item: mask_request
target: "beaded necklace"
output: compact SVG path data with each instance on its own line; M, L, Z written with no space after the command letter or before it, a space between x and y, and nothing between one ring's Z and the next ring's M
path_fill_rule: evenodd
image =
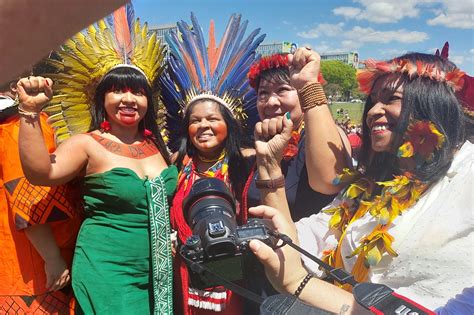
M229 185L228 178L228 157L224 149L218 160L210 167L204 171L199 171L193 158L190 158L186 165L181 172L179 177L179 181L184 180L184 189L186 190L189 182L191 179L191 184L194 183L194 178L196 174L200 176L209 177L215 177L221 179Z

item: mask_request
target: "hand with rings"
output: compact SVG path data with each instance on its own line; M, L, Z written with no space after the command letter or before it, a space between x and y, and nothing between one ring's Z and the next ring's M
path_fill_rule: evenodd
M38 76L29 76L29 77L20 79L17 84L17 90L19 101L21 105L22 110L29 112L37 113L41 111L45 104L50 101L53 95L52 85L53 83L51 79Z

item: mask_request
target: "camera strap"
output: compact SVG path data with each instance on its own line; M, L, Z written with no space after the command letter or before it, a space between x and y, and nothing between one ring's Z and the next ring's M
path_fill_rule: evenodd
M403 296L396 293L386 285L373 283L358 283L353 289L353 295L358 303L375 314L391 314L416 315L420 314L435 315L435 312L429 310L415 302Z
M262 304L264 300L262 297L234 283L217 274L201 263L195 262L187 258L182 255L181 258L184 259L188 267L194 272L209 279L218 283L226 288L243 297L258 304Z
M281 245L288 245L299 252L312 260L322 267L329 275L333 279L342 284L349 284L353 286L353 294L356 301L362 306L375 314L389 314L412 315L434 315L435 313L413 301L397 293L386 285L373 283L358 283L351 274L341 268L335 268L325 263L316 257L300 247L294 244L290 237L284 234L274 231L270 231L270 234L284 243Z
M291 315L295 314L316 315L329 315L334 313L328 312L312 306L306 304L293 295L285 294L276 294L278 295L273 295L266 298L260 307L260 315Z

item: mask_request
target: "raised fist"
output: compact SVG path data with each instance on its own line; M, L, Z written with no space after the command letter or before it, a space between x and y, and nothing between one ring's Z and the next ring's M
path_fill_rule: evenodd
M318 77L320 70L320 58L319 54L309 48L303 47L305 48L298 48L293 55L288 55L290 78L291 85L298 90L299 89L303 88L306 84L311 83L318 82Z
M52 87L53 81L49 78L47 78L30 76L25 78L20 79L17 84L17 92L19 100L21 104L22 109L32 112L40 112L44 105L50 101L52 97L53 93Z
M269 119L264 119L263 121L256 124L254 133L255 137L255 146L258 158L270 159L279 163L282 158L283 152L290 140L293 129L293 124L288 114Z

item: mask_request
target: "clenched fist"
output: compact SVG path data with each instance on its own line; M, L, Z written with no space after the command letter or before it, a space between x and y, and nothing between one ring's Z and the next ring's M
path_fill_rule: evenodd
M293 128L293 123L289 117L289 113L284 114L286 115L264 120L256 124L254 133L255 139L255 146L257 154L257 157L274 160L279 163L282 158L283 152L289 142Z
M318 82L318 77L320 70L320 58L319 54L312 50L308 48L298 48L294 55L288 55L289 66L290 76L291 85L298 90L302 88L307 84L311 83Z
M53 83L51 79L42 77L29 76L25 78L20 79L17 84L17 91L20 103L23 110L31 112L40 112L44 105L50 101L53 95L52 85Z

